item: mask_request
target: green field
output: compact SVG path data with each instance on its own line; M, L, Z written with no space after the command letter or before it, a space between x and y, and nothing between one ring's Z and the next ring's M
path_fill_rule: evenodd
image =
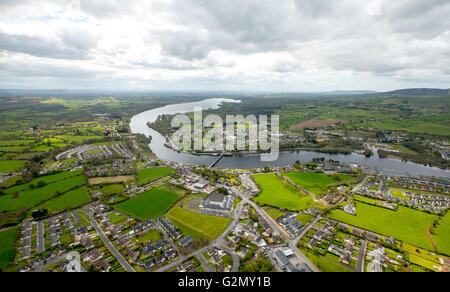
M68 210L79 207L91 202L91 200L88 192L87 187L83 187L70 191L38 206L38 208L42 208L47 209L50 213L59 212L63 211L67 209Z
M155 242L161 239L162 239L162 234L157 230L151 230L149 231L143 235L137 238L137 241L140 243L144 243L144 245L147 241L154 242Z
M14 248L15 243L20 227L14 227L1 232L0 233L0 268L4 270L5 269L7 268L9 263L10 263Z
M278 209L273 208L269 207L265 207L267 208L264 208L265 212L271 217L275 220L279 220L278 219L285 216L286 214L282 212Z
M116 206L118 210L124 213L134 217L140 220L147 220L161 216L165 212L176 202L181 198L181 196L173 192L168 191L163 189L154 189L140 194L135 197L121 203Z
M299 211L314 207L323 207L322 204L314 202L312 197L303 193L290 184L284 181L275 174L269 173L271 174L258 174L253 176L255 182L259 185L261 192L254 200L259 203L277 208L283 208L292 211Z
M0 196L0 212L5 211L15 210L21 208L25 208L32 207L38 204L43 201L50 199L55 196L57 191L62 194L74 188L85 184L85 176L78 176L76 177L70 178L52 183L40 188L29 189L27 190L19 191L16 197L14 193L7 193L6 195Z
M82 170L78 170L73 172L67 171L54 174L47 175L35 178L34 180L26 184L15 186L6 190L5 192L10 194L14 192L18 192L25 191L30 189L30 184L32 184L36 186L41 181L47 184L49 184L66 179L73 177L82 175Z
M31 144L34 143L34 140L12 140L8 141L0 141L0 147L11 146L26 146Z
M296 184L317 195L323 194L327 192L327 187L333 184L349 181L356 178L349 176L341 174L334 177L328 175L324 173L302 172L290 172L288 173L283 173L282 175L287 177Z
M166 214L174 223L178 225L178 223L187 227L206 237L211 240L218 238L225 230L228 227L232 220L231 218L227 218L221 217L211 216L195 213L186 209L179 207L174 207Z
M438 248L439 252L443 253L450 256L450 212L446 212L448 213L439 221L439 226L434 230L433 234L433 238Z
M123 192L124 188L122 184L115 184L111 185L103 186L101 190L104 195L115 195L120 194Z
M318 255L311 251L301 248L300 249L305 256L322 272L339 272L337 273L346 272L354 272L354 271L345 266L342 265L324 256Z
M15 160L1 160L0 163L0 173L11 173L17 171L19 171L23 169L26 162L27 161Z
M434 221L438 219L438 216L425 213L401 206L395 211L366 204L360 202L356 202L356 206L357 216L350 215L341 210L333 210L329 217L335 220L339 221L384 235L393 237L397 239L429 250L433 250L433 246L430 240L427 236L427 230L432 226Z
M138 172L138 176L137 174L139 186L141 186L152 182L169 175L173 174L175 171L172 169L164 167L154 167L156 168L151 168L140 170Z

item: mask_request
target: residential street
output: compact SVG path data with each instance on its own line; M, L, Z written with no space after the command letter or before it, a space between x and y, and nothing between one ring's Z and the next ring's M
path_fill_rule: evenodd
M111 243L103 232L94 218L92 211L87 210L83 210L83 212L87 214L89 217L92 225L96 231L100 236L102 240L109 249L113 254L122 266L127 272L135 272L135 271L131 266L123 257L118 251L112 243Z

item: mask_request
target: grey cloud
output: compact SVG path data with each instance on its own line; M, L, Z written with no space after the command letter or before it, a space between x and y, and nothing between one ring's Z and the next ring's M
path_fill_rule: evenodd
M85 39L86 34L79 34L77 37L66 31L62 33L62 39L56 40L44 39L39 37L24 35L19 35L17 34L13 35L0 32L0 50L4 50L12 52L23 53L39 57L46 57L50 58L74 60L77 59L89 59L89 50L97 41Z

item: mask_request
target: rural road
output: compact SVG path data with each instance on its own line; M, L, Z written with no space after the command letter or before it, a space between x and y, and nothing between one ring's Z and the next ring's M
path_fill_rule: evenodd
M111 243L103 232L94 218L92 211L87 210L83 210L83 212L87 214L89 217L92 225L101 238L102 240L109 249L117 259L124 269L128 272L135 272L135 271L131 266L123 257L118 251L112 243Z

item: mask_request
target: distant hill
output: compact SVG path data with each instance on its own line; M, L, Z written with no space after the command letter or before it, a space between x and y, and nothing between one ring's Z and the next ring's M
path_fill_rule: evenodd
M407 89L397 90L389 92L386 92L386 94L398 95L403 96L450 96L450 89L443 89L423 88L415 88L411 89Z

